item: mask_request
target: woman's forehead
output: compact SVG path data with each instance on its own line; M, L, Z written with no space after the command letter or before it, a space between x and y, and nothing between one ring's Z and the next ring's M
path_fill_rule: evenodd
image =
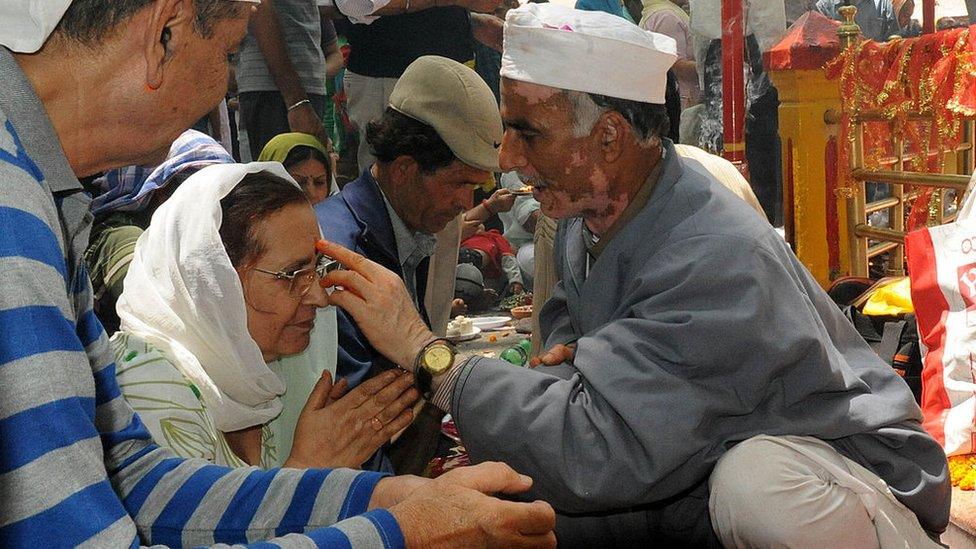
M257 232L256 237L261 244L264 259L287 262L308 261L315 257L314 245L319 238L319 227L312 208L308 204L302 203L287 206L268 216L254 228Z
M324 163L315 158L308 158L294 165L289 171L301 171L305 172L310 171L323 172L328 171Z

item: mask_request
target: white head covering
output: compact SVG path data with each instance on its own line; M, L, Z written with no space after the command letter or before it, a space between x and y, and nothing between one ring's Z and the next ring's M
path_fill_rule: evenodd
M673 38L644 30L620 17L599 11L582 11L550 3L540 4L529 3L508 12L504 28L504 47L501 65L501 76L514 80L533 83L561 89L579 91L649 103L664 104L667 72L676 60L676 43Z
M14 52L21 53L33 53L39 50L56 27L73 0L3 0L0 4L0 45L5 46ZM260 0L228 0L255 3L260 3Z
M149 227L138 239L117 307L122 329L153 345L169 357L177 368L200 390L204 403L211 412L218 430L233 431L266 423L281 413L281 404L278 398L285 390L284 384L267 366L260 350L248 331L243 288L219 236L222 215L220 201L249 173L267 172L294 182L279 162L219 165L206 167L187 179L154 214Z
M48 37L57 25L71 3L71 0L4 0L0 5L0 44L18 53L33 53L39 50Z

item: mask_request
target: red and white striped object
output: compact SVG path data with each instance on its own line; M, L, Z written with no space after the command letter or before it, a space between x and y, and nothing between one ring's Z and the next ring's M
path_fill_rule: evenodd
M971 192L955 222L935 227L925 228L909 233L905 240L911 284L911 292L917 320L923 360L921 405L924 417L923 424L927 431L942 444L947 455L956 455L976 452L976 334L976 215L969 214L973 207Z

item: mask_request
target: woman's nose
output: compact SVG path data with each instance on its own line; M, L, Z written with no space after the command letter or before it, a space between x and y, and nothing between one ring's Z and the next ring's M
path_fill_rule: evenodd
M316 279L311 285L308 291L302 299L302 304L318 307L324 307L329 305L328 295L325 289L320 286L318 276Z

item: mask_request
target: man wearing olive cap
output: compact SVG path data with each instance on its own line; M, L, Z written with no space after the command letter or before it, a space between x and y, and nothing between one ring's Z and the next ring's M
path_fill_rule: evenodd
M770 225L724 187L697 161L680 157L665 135L668 122L663 104L666 72L675 59L674 40L643 31L615 16L531 3L507 14L502 69L502 118L506 127L500 153L500 166L530 184L545 216L561 219L554 249L559 283L539 314L547 367L524 370L484 356L458 361L442 374L437 339L414 328L416 322L399 321L413 343L397 342L398 364L419 374L427 370L434 404L451 413L472 460L500 459L538 479L531 495L549 500L560 513L556 533L561 546L642 546L655 540L665 546L794 547L932 547L948 521L949 491L946 461L940 447L920 426L920 413L906 384L866 345ZM345 291L330 299L350 311L368 334L373 328L366 319L373 285L340 273L329 280L365 297L365 306ZM402 310L388 304L393 288L377 287L387 310Z
M317 206L316 211L324 237L356 251L399 275L407 287L413 304L427 325L431 324L425 304L429 268L436 241L434 236L470 205L473 189L485 183L498 168L498 149L502 135L501 120L493 94L476 72L458 62L440 56L422 56L409 66L394 88L384 115L367 126L366 138L377 161L356 180L346 185L340 193ZM352 387L375 372L393 366L372 347L351 319L340 311L339 323L337 376L347 378Z

